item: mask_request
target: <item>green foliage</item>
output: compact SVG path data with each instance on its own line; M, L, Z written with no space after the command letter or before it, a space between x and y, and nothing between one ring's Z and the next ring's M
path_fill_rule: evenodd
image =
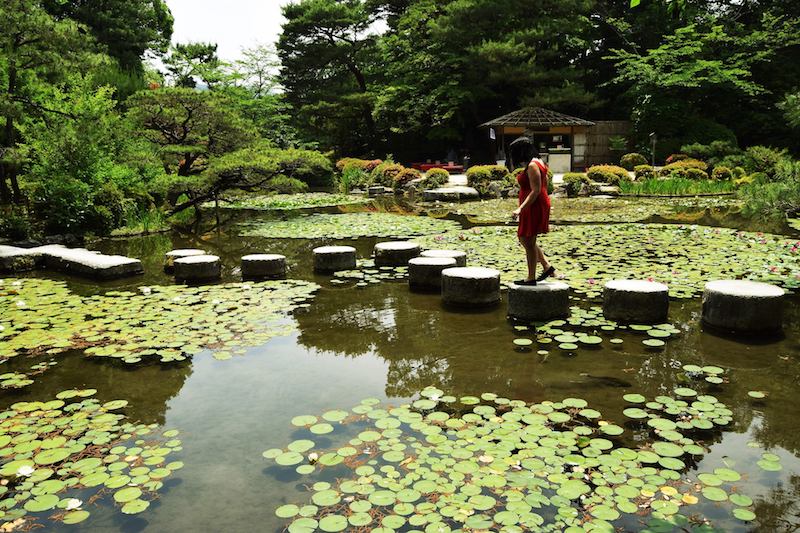
M128 116L160 154L165 168L183 177L200 173L208 164L209 158L234 151L254 142L259 137L253 125L234 110L230 99L213 92L198 92L191 89L177 88L165 88L137 93L128 102L129 109Z
M716 194L733 192L735 185L730 181L724 181L703 179L671 178L650 178L634 182L624 182L620 183L621 194L625 195L658 196L688 196L702 194Z
M792 160L785 160L778 167L774 176L769 176L764 173L757 173L743 179L739 193L739 198L744 202L743 213L751 217L761 217L781 220L787 216L797 216L800 211L800 161Z
M647 158L642 155L638 153L630 153L623 156L620 161L620 166L625 169L631 171L635 170L635 167L648 164Z
M386 187L394 187L395 181L398 177L405 169L402 165L388 161L380 164L373 169L371 173L371 180L373 184L377 184Z
M141 75L143 69L142 60L149 49L158 52L165 52L172 37L173 19L165 0L106 0L99 2L88 0L45 0L42 4L48 12L58 20L71 19L88 27L94 37L119 64L122 70Z
M656 177L656 171L653 166L647 165L639 165L634 168L635 178L637 180L642 180L654 178Z
M467 181L468 186L475 188L482 196L487 194L490 183L495 182L502 182L504 186L513 184L514 177L511 175L506 167L501 165L477 165L469 168L466 173Z
M746 170L750 172L760 172L765 174L771 178L776 177L781 163L785 162L788 158L786 150L780 150L763 146L751 146L745 150L743 165Z
M404 168L395 178L393 185L393 187L397 189L403 187L413 180L417 180L423 177L422 176L421 172L415 169L409 168Z
M714 141L708 144L695 143L682 146L680 150L684 154L691 158L707 162L711 166L717 166L724 160L729 157L738 155L742 153L740 149L729 141Z
M280 175L282 176L277 176L271 179L266 183L265 188L280 194L294 194L307 192L309 188L307 184L299 179Z
M450 175L448 171L440 168L433 168L428 170L425 176L425 186L433 189L442 187L448 184L450 179Z
M566 173L563 177L563 184L568 197L575 197L579 195L584 188L591 185L591 181L585 173Z
M336 189L341 193L346 194L357 188L364 188L369 187L372 183L372 178L370 173L357 166L352 165L348 165L335 177Z
M11 239L13 241L19 241L27 239L34 235L34 230L31 226L29 215L25 207L12 205L4 206L0 205L0 237Z
M722 166L716 166L713 170L710 177L714 180L719 180L728 181L733 179L733 172L728 167Z
M336 162L336 167L339 172L342 172L349 167L354 167L367 172L372 172L375 168L384 162L381 160L367 160L355 158L343 158Z
M630 181L631 177L626 169L618 166L610 165L596 165L587 169L587 175L590 181L603 183L607 183L611 185L617 185L623 181Z
M192 89L196 88L198 80L208 87L212 87L223 79L224 75L221 69L222 64L217 55L217 45L213 43L190 42L183 44L176 44L164 61L166 67L174 86Z
M664 166L659 173L663 177L691 179L708 179L708 166L705 162L698 160L689 158L687 159L682 159Z
M789 125L795 128L800 128L800 92L795 92L793 93L787 94L780 106L784 113L787 121Z

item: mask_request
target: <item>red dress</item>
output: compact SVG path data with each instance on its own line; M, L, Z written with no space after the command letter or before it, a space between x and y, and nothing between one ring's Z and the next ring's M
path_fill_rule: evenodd
M521 211L519 218L518 237L532 237L538 234L548 233L551 204L547 190L548 174L547 166L538 161L533 161L539 169L541 177L541 190L539 196L527 207ZM520 206L531 192L530 180L526 172L522 172L517 177L517 181L520 186L519 199Z

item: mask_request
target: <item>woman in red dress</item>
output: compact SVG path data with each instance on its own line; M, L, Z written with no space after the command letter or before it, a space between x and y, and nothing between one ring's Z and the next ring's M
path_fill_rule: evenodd
M518 142L514 147L522 156L517 160L527 162L526 169L517 176L517 181L520 186L519 199L519 206L513 213L513 218L519 221L518 234L519 241L525 250L528 270L528 277L515 283L522 285L534 285L555 274L555 269L550 263L537 243L537 236L549 232L549 221L551 204L547 189L548 169L545 163L539 158L539 155L528 139L528 142ZM542 265L543 272L540 276L536 277L536 269L537 263Z

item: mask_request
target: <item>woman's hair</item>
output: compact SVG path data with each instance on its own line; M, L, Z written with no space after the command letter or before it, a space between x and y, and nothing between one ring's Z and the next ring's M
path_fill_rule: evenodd
M513 160L515 166L527 166L533 158L539 158L540 154L530 138L526 137L520 137L520 138L511 143L511 152Z

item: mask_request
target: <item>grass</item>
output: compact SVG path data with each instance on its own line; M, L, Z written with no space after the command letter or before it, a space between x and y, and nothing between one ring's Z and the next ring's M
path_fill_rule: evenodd
M687 196L705 194L720 194L731 193L735 191L735 184L730 181L708 180L696 180L681 178L658 179L657 178L634 182L620 182L621 194L626 195L653 196Z
M141 235L145 235L163 232L169 230L170 226L163 212L155 207L149 209L131 210L126 213L125 218L125 225L112 231L111 235L114 237L123 237Z

